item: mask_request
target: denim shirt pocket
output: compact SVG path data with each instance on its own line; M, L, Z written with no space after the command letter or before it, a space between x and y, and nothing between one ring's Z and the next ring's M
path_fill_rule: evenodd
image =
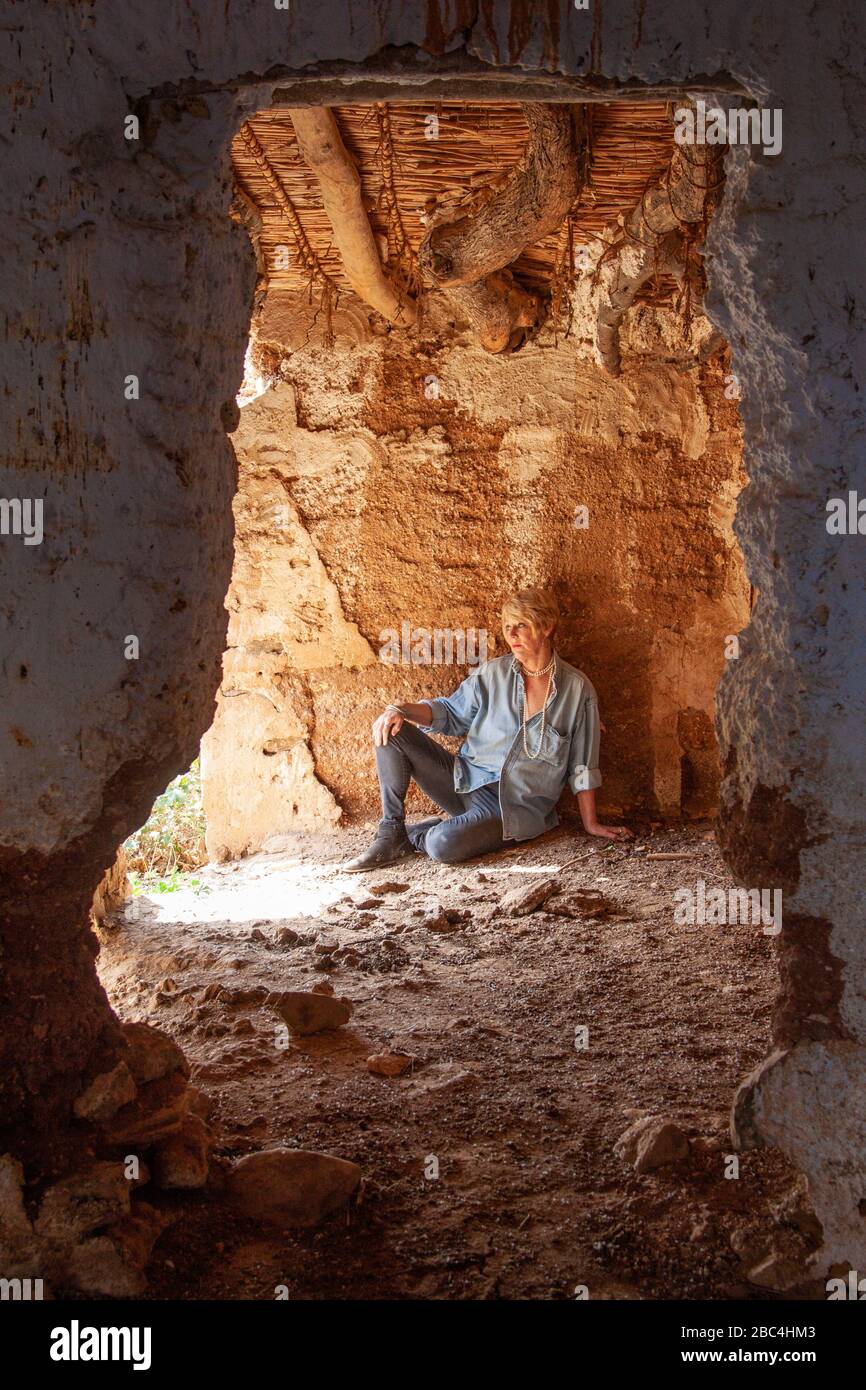
M542 763L557 769L565 769L569 753L570 739L548 723L544 730L544 734L538 754L530 759L521 746L521 761ZM531 753L535 755L540 732L539 728L527 730L526 741Z

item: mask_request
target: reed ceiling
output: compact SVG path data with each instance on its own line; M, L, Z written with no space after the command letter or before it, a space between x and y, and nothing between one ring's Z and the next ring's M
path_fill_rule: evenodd
M393 170L390 185L408 242L415 253L425 233L423 218L443 204L483 196L482 190L502 178L520 157L527 141L527 127L519 104L506 102L472 103L453 102L339 106L334 111L344 143L356 162L370 221L385 259L388 233L388 169ZM576 245L600 237L605 227L639 202L649 182L658 177L668 165L674 145L671 121L666 103L612 102L588 106L591 129L588 180L571 215ZM302 159L288 108L261 111L248 122L292 204L308 241L322 267L345 292L350 290L321 200L317 179ZM309 273L291 254L289 266L279 269L275 254L280 245L296 248L285 214L266 178L238 135L231 150L236 178L262 217L261 248L267 261L270 292L301 292L308 287ZM548 291L561 232L525 249L511 268L528 288ZM382 139L383 116L387 113L391 141ZM428 138L433 115L438 123L438 138Z

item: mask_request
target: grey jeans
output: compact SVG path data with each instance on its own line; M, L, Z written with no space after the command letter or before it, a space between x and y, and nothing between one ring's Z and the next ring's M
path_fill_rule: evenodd
M427 822L406 831L416 849L423 850L434 860L453 864L500 849L503 839L497 780L464 794L454 790L454 755L407 721L397 734L391 734L386 745L375 749L383 815L381 829L404 824L404 802L411 780L450 817L447 821Z

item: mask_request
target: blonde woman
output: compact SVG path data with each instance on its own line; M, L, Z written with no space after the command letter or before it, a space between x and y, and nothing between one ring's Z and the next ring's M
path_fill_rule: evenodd
M510 596L502 610L502 630L511 652L481 665L450 696L386 707L372 727L383 815L371 847L343 867L354 873L385 867L416 851L451 864L498 850L505 843L531 839L558 824L556 805L567 782L575 794L586 833L616 840L630 837L630 830L598 823L595 792L601 781L598 765L600 730L596 693L586 676L561 658L553 648L559 610L551 593L531 588ZM406 827L403 807L411 780L448 815ZM466 737L456 756L428 736L429 732Z

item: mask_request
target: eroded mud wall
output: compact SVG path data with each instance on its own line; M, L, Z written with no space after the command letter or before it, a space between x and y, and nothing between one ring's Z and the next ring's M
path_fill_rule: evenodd
M504 652L497 611L509 591L531 585L551 586L563 610L558 649L596 684L605 726L602 803L607 810L668 816L712 814L718 798L718 763L713 725L714 695L727 644L748 619L748 586L730 524L742 478L739 419L725 362L676 364L659 355L659 320L674 343L682 329L672 311L639 310L630 321L626 371L612 380L577 338L545 338L512 357L491 357L431 299L418 334L350 335L340 314L335 347L307 346L314 320L301 306L266 305L260 357L281 355L278 383L243 408L233 441L240 463L235 567L229 598L229 646L215 725L203 743L204 790L210 852L217 857L253 850L285 830L379 814L369 726L386 702L449 692L471 669L438 633L460 634L470 657Z

